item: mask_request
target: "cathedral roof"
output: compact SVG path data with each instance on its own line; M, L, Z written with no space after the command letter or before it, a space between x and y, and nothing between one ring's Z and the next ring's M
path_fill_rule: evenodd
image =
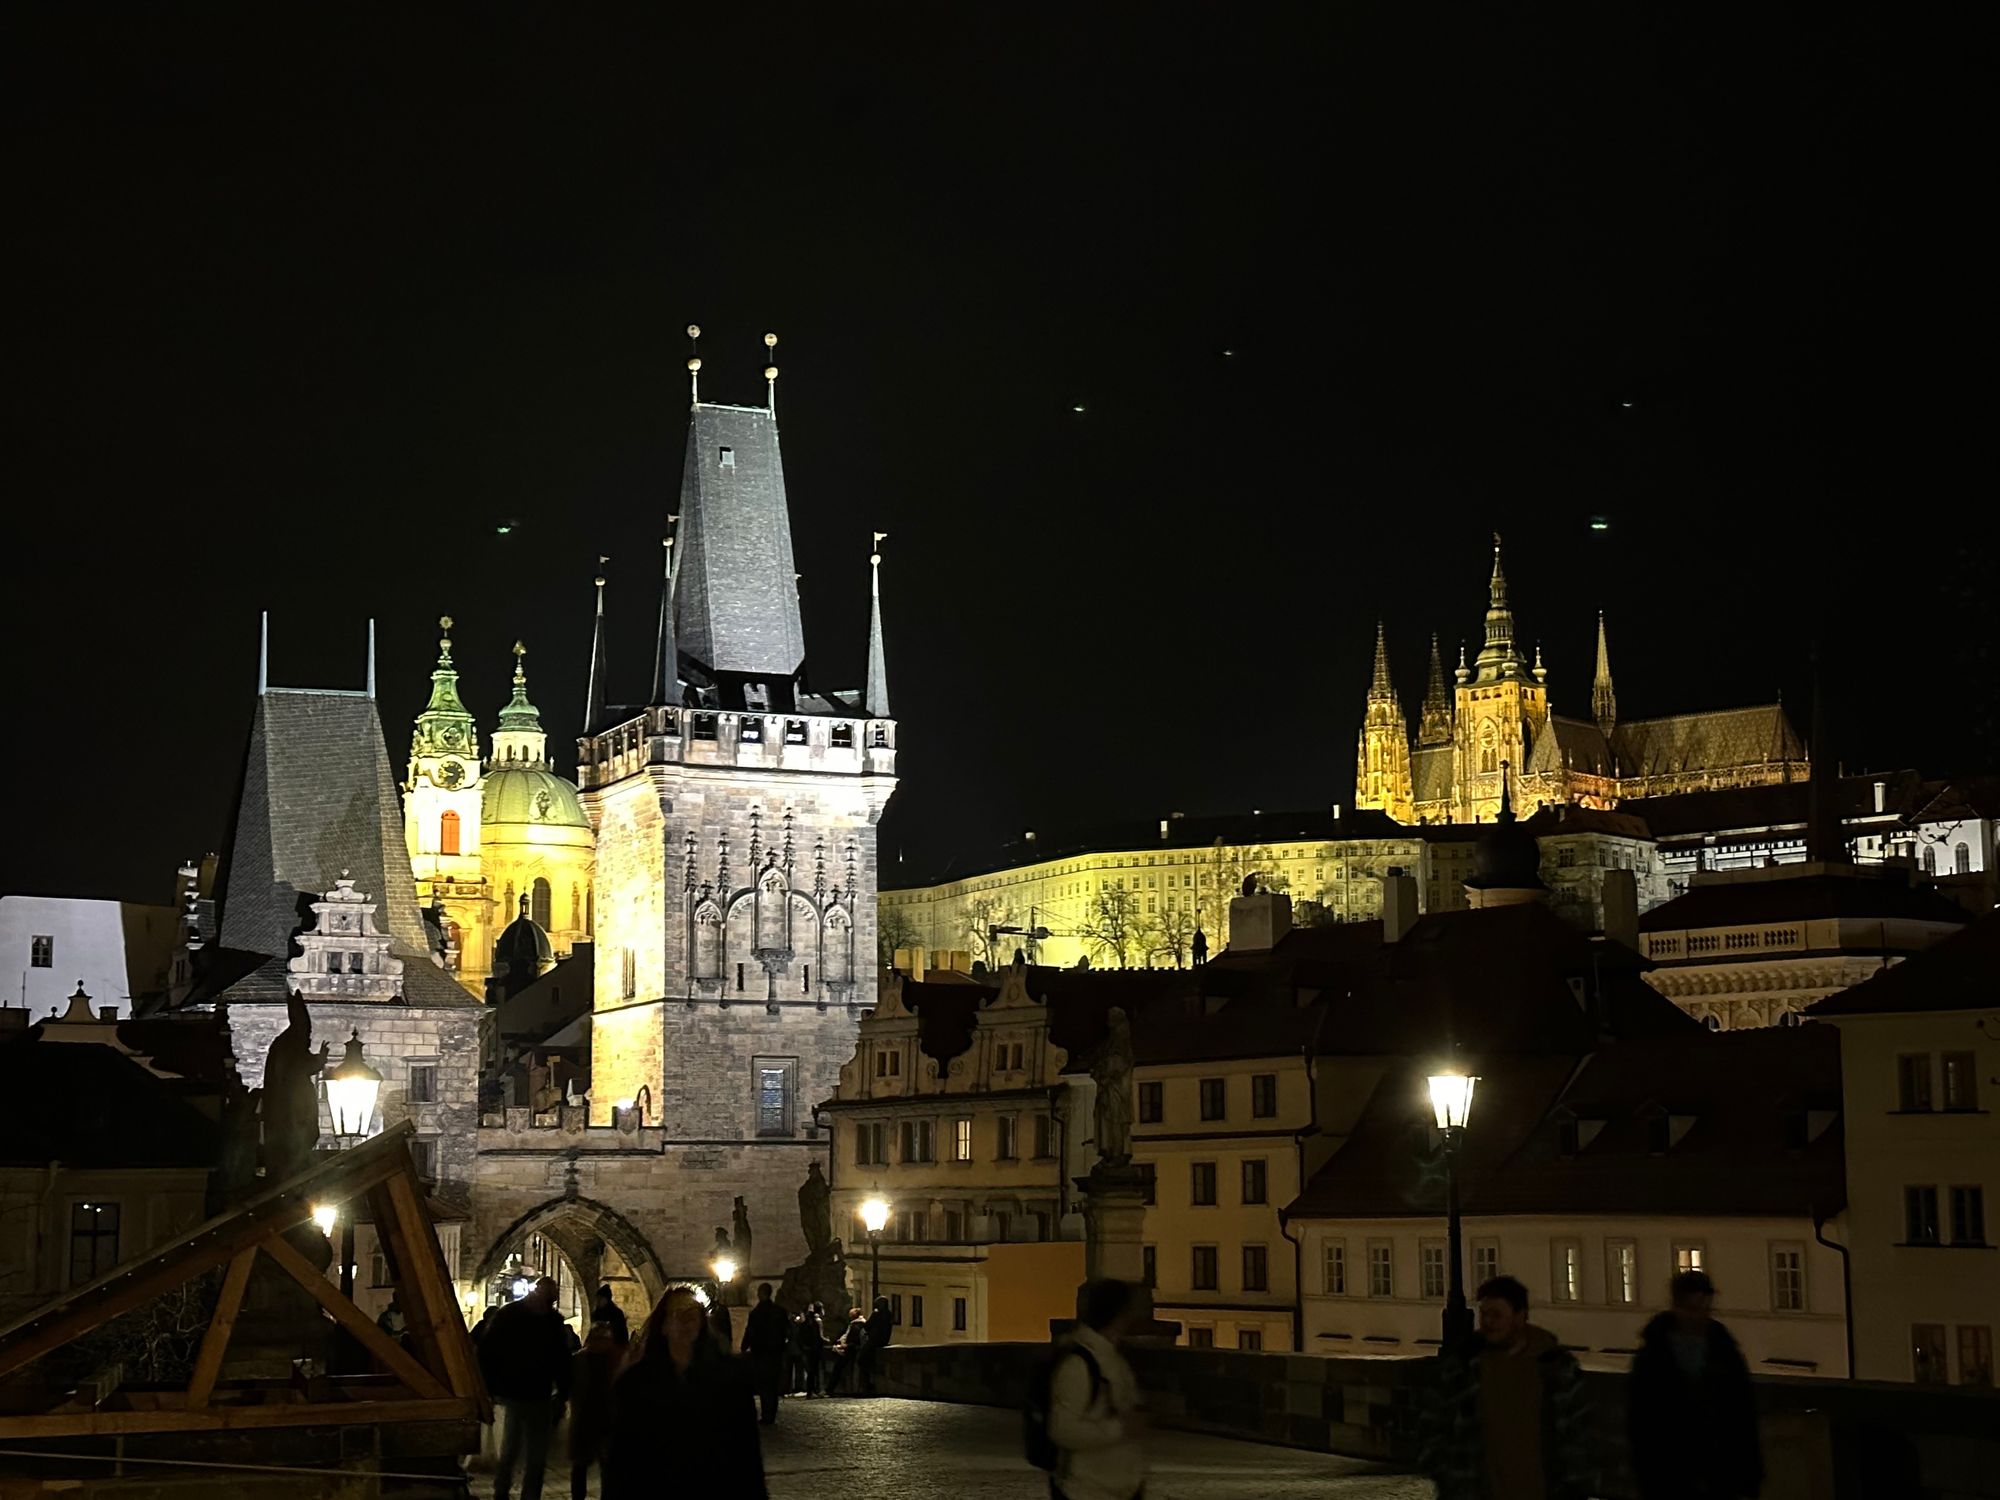
M1787 720L1781 703L1618 723L1613 733L1612 744L1621 776L1655 775L1805 761L1805 748Z
M1535 738L1524 773L1530 775L1554 774L1568 769L1598 776L1612 776L1610 749L1598 724L1551 715Z
M264 955L263 963L234 965L250 971L228 987L233 999L282 999L287 990L285 962L294 950L293 935L311 924L311 905L345 876L377 902L377 926L391 938L391 953L405 961L405 995L412 1003L469 1004L473 998L435 966L411 877L401 807L374 700L364 693L270 688L257 698L227 861L219 875L220 946L241 955Z
M1421 803L1445 800L1451 798L1454 781L1454 750L1450 743L1415 749L1411 755L1412 793L1414 801Z
M481 806L482 838L492 838L495 827L515 825L590 830L591 824L581 805L576 786L544 767L512 766L503 762L491 765L483 777Z

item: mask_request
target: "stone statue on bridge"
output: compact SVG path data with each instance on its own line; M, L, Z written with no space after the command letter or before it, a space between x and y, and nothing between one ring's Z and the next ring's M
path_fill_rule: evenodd
M1096 1084L1095 1119L1097 1148L1100 1159L1114 1165L1129 1163L1133 1106L1132 1101L1133 1050L1129 1024L1124 1009L1114 1006L1107 1014L1108 1031L1090 1071Z
M831 1242L830 1187L816 1159L810 1163L807 1176L798 1191L798 1199L801 1224L808 1250L808 1259L815 1259L824 1254Z
M318 1091L314 1085L328 1062L328 1045L323 1041L316 1053L311 1049L311 1018L302 996L295 991L287 999L288 1024L273 1041L267 1054L259 1105L266 1185L284 1181L309 1167L320 1136Z

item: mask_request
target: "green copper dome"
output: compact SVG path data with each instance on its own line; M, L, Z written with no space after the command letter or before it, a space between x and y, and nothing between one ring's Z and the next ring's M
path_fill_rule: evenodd
M490 763L483 780L481 816L483 829L491 830L497 825L526 825L589 830L591 824L580 803L577 787L544 767L511 765Z

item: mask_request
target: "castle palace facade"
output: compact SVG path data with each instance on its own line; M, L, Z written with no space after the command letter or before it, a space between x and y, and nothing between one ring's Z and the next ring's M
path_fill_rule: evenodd
M1432 638L1428 681L1414 738L1392 683L1384 631L1378 626L1374 667L1357 748L1356 803L1407 823L1492 821L1508 780L1516 808L1575 805L1609 809L1624 799L1805 780L1808 771L1806 751L1778 703L1633 721L1619 720L1602 613L1589 719L1553 713L1539 648L1531 665L1518 646L1499 542L1496 536L1483 645L1469 666L1463 649L1448 688L1435 634Z

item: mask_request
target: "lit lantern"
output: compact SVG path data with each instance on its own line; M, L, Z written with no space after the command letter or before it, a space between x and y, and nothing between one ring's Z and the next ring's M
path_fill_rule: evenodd
M383 1075L366 1063L357 1031L352 1031L344 1058L326 1077L326 1093L333 1124L333 1134L347 1144L357 1143L368 1135Z

